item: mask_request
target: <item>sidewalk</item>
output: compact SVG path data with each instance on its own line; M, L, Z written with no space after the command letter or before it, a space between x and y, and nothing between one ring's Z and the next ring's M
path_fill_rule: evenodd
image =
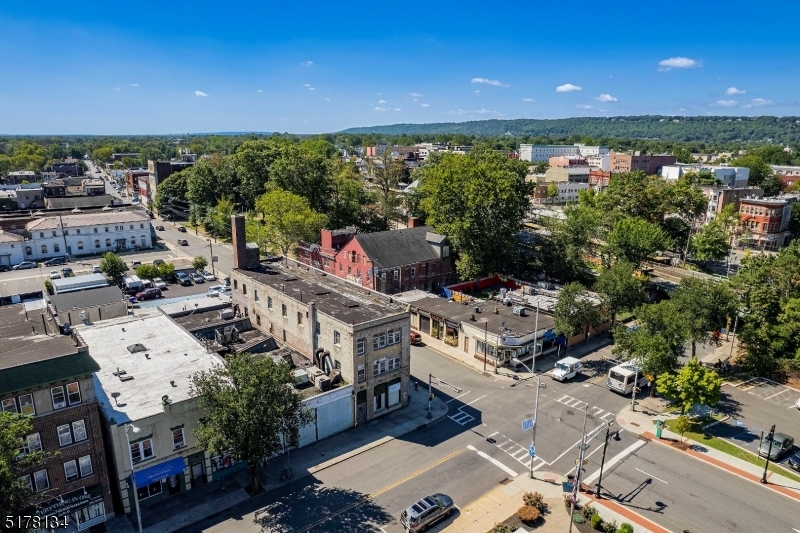
M409 389L409 405L361 425L299 449L291 450L289 454L275 457L261 472L263 487L268 491L338 464L350 458L380 446L414 430L429 426L439 421L447 415L448 407L441 398L435 397L431 407L432 419L427 419L427 387L421 387L416 392L412 385ZM249 475L246 469L228 477L217 480L172 497L160 503L142 509L143 530L148 533L170 533L211 516L218 514L249 498L245 488L249 482ZM108 533L134 533L137 529L135 512L127 516L119 516L105 523ZM292 466L296 477L283 482L278 481L287 464L288 460Z
M683 452L671 444L680 441L680 436L665 428L662 432L662 439L655 438L655 430L654 421L677 417L677 415L658 415L661 411L654 409L647 410L649 403L637 404L637 411L633 412L628 407L619 412L616 419L620 427L677 452L687 453L698 459L759 485L765 467L753 464L687 438L682 440L690 447ZM770 471L767 476L768 484L762 485L800 502L800 483ZM663 400L647 398L647 401L663 402Z

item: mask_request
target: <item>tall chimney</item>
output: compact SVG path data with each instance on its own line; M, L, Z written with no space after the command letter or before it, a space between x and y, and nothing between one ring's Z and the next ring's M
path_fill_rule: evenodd
M233 267L236 269L247 268L246 240L245 229L245 216L238 214L232 215L232 233L233 255Z
M409 228L413 228L422 226L422 222L420 218L418 217L413 217L413 216L408 218L407 227Z

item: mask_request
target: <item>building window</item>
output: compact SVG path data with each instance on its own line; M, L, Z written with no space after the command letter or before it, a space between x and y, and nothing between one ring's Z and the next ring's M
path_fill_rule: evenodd
M88 439L88 437L85 425L85 421L83 419L72 423L72 431L73 437L75 442L79 442Z
M135 246L136 242L135 236L131 236L130 238L130 242L132 246Z
M379 360L374 361L374 365L373 370L374 376L378 376L382 374L387 372L387 360L388 359L384 358Z
M259 314L256 314L256 320L257 326L261 326L261 319Z
M94 229L93 227L94 233L98 233L98 228L95 227Z
M32 255L32 248L30 246L26 246L25 248L25 252L28 256Z
M66 479L67 482L75 481L79 478L76 460L66 461L63 465Z
M58 438L60 447L68 446L73 443L73 439L69 424L65 424L57 427Z
M387 361L387 371L390 371L395 370L400 368L400 356L397 356L393 358L389 358Z
M110 239L106 239L105 241L105 245L107 248L111 247L111 241Z
M358 382L362 382L366 380L366 376L365 365L359 365L357 370L358 370L357 378Z
M40 470L33 474L35 489L36 492L42 492L49 489L49 480L47 470Z
M70 405L76 404L81 402L81 397L79 383L77 382L68 384L66 387L67 389L68 400Z
M243 296L244 295L248 294L247 293L247 288L245 284L243 284L242 289Z
M414 278L416 275L416 268L414 267L413 266L410 270L410 277Z
M271 297L269 296L268 295L267 304L268 309L272 309L273 307L273 302Z
M319 321L315 322L315 333L316 335L320 335L321 331L321 327Z
M234 280L234 290L238 290L238 280Z
M42 245L41 248L41 253L43 254L47 254L47 247L46 245Z
M137 488L137 496L140 501L157 495L162 492L162 484L160 480L145 486Z
M134 228L133 224L130 224L129 226L130 230L133 230Z
M52 231L52 237L57 237L57 233L56 231Z
M87 477L93 473L93 469L92 465L91 456L87 455L79 458L78 461L79 469L80 473L80 477Z
M393 277L394 281L398 281L399 277L399 270L394 270Z
M84 246L83 241L79 241L77 244L78 251L79 250L83 250L84 248Z
M36 452L42 450L41 438L39 433L32 433L34 434L27 435L24 439L20 438L22 445L21 449L20 456L22 456L28 453Z
M97 240L97 238L94 242L95 248L98 249L101 247L100 240Z
M146 247L146 237L144 236L140 236L140 247Z
M32 394L27 394L18 397L20 412L24 415L35 415L35 408Z
M333 337L334 341L334 345L339 346L340 346L341 341L340 338L340 332L336 330L334 330L334 334Z
M144 224L142 223L140 223L140 229L144 229Z
M154 457L152 438L150 438L136 443L132 443L130 447L131 451L132 460L134 464Z
M395 329L393 330L389 330L388 334L387 345L397 344L401 342L401 329Z
M259 301L259 297L258 290L254 289L254 299L255 301Z
M303 316L302 312L297 312L297 323L302 326L303 322Z
M340 262L339 265L340 272L344 271L343 270L343 263Z
M385 333L381 333L373 335L373 349L376 350L383 348L387 345L387 337Z
M62 386L51 388L51 395L53 407L54 409L58 409L66 407L66 399L64 394L64 390Z
M186 446L184 435L184 431L182 427L177 429L173 430L173 445L174 449L180 448Z
M283 318L288 316L288 312L286 304L282 304L281 309Z
M359 338L357 341L357 354L362 356L365 352L366 340L365 338Z
M106 225L105 230L105 232L109 232L109 229Z
M381 274L381 279L382 281L386 281L386 274L387 273L383 272Z

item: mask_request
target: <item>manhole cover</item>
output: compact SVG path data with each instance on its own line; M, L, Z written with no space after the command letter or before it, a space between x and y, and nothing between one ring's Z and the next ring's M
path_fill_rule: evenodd
M511 483L512 481L511 479L507 478L506 478L499 483L502 485L507 485Z
M570 410L569 409L566 413L569 415L574 415L574 412Z
M586 417L588 419L594 419L595 417L595 416L591 414L587 414Z

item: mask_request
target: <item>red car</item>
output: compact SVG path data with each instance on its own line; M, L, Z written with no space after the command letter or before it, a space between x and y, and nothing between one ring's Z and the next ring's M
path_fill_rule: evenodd
M162 296L160 289L156 288L148 288L136 294L136 300L141 301L159 298Z
M421 336L419 333L411 331L410 334L410 344L415 345L417 345L421 343Z

